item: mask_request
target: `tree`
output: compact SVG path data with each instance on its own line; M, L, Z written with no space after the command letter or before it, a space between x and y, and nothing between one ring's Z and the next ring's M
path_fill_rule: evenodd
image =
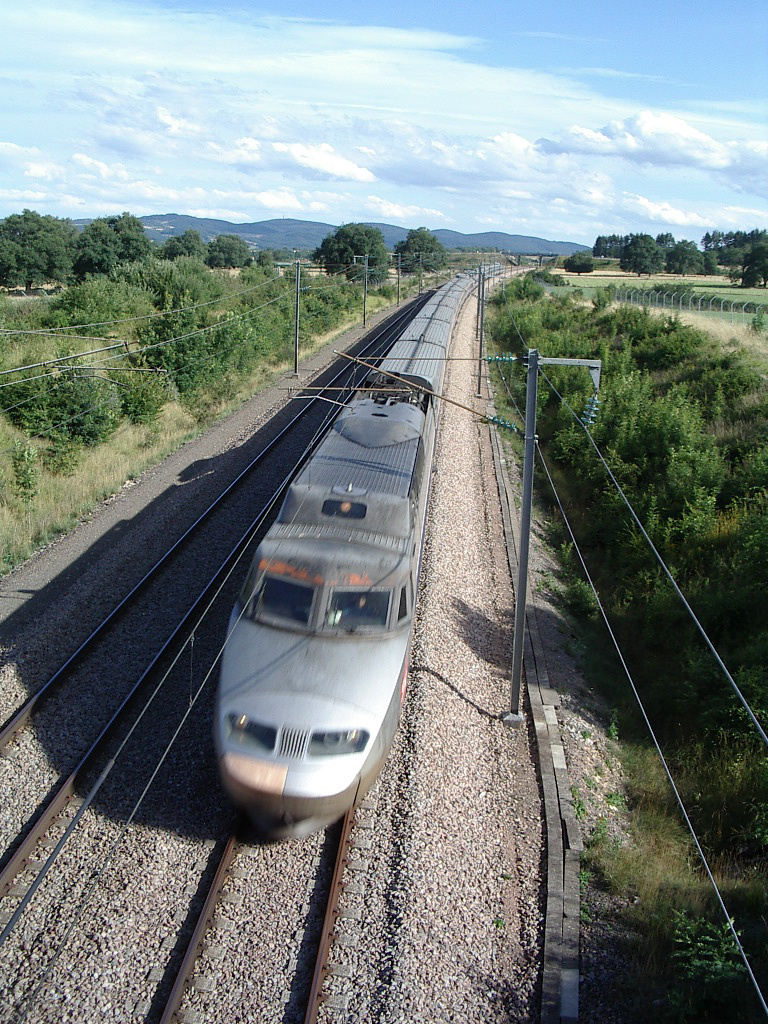
M710 250L703 252L703 264L702 273L708 275L716 275L718 272L718 264L716 252Z
M704 268L704 257L694 242L686 240L682 240L667 250L665 261L665 269L667 273L682 275L693 273L698 274L702 273Z
M186 256L205 261L208 251L206 244L197 230L187 229L182 235L169 238L160 248L160 254L163 259L174 260Z
M768 287L768 243L760 242L752 247L748 253L744 265L741 285L745 287L757 287L761 282L763 287Z
M676 245L674 237L671 233L667 232L665 233L660 233L655 240L658 246L663 249L671 249Z
M383 236L379 229L359 223L350 223L339 228L332 234L327 236L313 255L313 259L322 265L327 275L344 273L349 280L362 280L364 258L367 254L369 279L375 281L382 281L388 273L389 259Z
M592 250L592 255L596 258L620 258L629 239L629 236L620 236L615 234L608 236L598 236Z
M620 266L622 270L640 275L645 274L650 275L661 270L664 262L664 255L662 250L650 235L646 234L629 235L629 240L620 259Z
M146 235L141 221L127 212L121 215L96 219L86 226L77 240L74 267L75 274L81 281L88 274L111 274L120 263L142 261L152 253L153 247Z
M25 209L21 214L14 214L0 221L0 284L9 287L23 286L27 290L51 281L66 282L71 273L76 230L69 220L64 220Z
M565 259L563 265L567 272L580 274L593 272L594 268L594 264L592 256L586 252L578 252Z
M237 235L227 234L219 234L209 243L206 263L213 268L239 268L248 266L252 261L251 251L244 239Z
M413 273L421 269L425 271L435 271L445 264L447 251L434 234L424 227L409 230L407 237L396 244L393 252L401 257L401 269L406 273Z

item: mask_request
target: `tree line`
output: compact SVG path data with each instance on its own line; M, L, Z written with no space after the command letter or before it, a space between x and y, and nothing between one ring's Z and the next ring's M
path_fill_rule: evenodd
M65 284L82 282L90 275L111 275L120 265L140 262L153 256L172 261L186 257L194 259L211 268L245 268L255 261L264 267L275 255L267 251L254 252L240 235L219 234L207 244L198 231L191 229L157 246L149 239L140 220L129 213L95 219L80 231L68 220L25 209L21 214L13 214L0 221L0 286L29 290L51 282ZM345 273L350 281L362 276L366 262L370 280L377 283L386 277L391 263L381 230L362 224L346 224L326 238L313 255L328 274ZM414 273L420 269L434 271L445 263L446 249L430 231L423 227L411 231L394 249L404 273Z
M254 257L246 242L237 235L218 235L207 245L197 231L188 230L181 236L171 238L161 246L155 246L147 236L140 220L129 213L94 219L80 231L68 220L25 209L21 214L13 214L0 221L0 285L10 288L21 287L28 291L49 282L64 284L81 282L89 275L110 275L119 265L143 261L153 255L172 260L185 256L195 257L209 267L244 267L250 265Z
M673 274L717 274L724 271L731 281L745 287L768 286L768 231L760 229L750 231L706 232L699 245L689 240L676 241L672 233L661 233L654 238L649 233L599 235L592 248L592 257L618 259L622 270L640 275L657 273L663 270Z

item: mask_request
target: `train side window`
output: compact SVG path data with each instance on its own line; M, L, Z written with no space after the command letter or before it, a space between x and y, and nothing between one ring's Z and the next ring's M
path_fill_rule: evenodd
M408 612L407 587L403 586L400 592L398 615L398 622L401 622L407 618Z
M425 464L425 458L423 445L420 438L418 449L412 480L412 485L411 490L413 495L418 495L421 489L423 480Z

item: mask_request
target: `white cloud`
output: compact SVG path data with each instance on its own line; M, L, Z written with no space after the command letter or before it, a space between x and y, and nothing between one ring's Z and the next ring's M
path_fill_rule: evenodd
M722 169L731 162L729 148L675 115L647 110L620 121L614 121L597 130L577 125L571 127L565 140L559 142L541 141L542 148L548 152L566 152L605 156L616 156L637 162L667 165L701 166L710 169Z
M53 162L41 162L27 163L24 168L24 173L25 177L33 178L38 180L51 181L61 179L66 173L65 168Z
M627 197L626 204L630 209L634 208L643 216L660 225L686 227L706 228L711 222L698 211L686 210L676 207L667 201L655 201L643 196L638 195Z
M374 195L368 195L367 200L368 208L378 216L395 222L404 221L411 224L420 219L426 221L445 220L446 216L441 210L433 208L427 208L416 205L407 205L390 201Z
M338 154L329 143L310 145L299 143L272 142L271 145L275 152L287 154L301 167L322 176L360 182L371 182L376 179L369 170Z
M168 110L164 107L157 107L156 113L158 119L163 126L167 129L169 134L176 136L191 136L198 135L200 131L199 127L194 123L186 119L175 116Z

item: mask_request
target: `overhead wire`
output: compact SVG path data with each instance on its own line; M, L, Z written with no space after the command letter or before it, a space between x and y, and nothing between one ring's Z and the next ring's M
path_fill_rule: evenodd
M234 313L227 318L168 339L145 345L135 352L126 351L126 342L122 341L82 353L65 356L10 370L0 371L0 376L45 366L54 366L77 358L121 350L106 361L82 367L83 371L106 368L109 362L127 358L189 339L220 328L237 320L242 320L257 314L266 308L292 298L292 292L286 289L279 295L247 310ZM73 416L31 436L30 440L43 440L53 435L56 431L93 411L98 410L110 404L109 399L90 405ZM150 317L161 317L196 309L212 303L198 303L185 307L180 307L151 314ZM50 376L55 377L59 371L53 371L48 375L38 375L0 384L0 388L27 383ZM216 361L217 357L214 353L207 356L199 356L190 360L190 365L199 367ZM274 283L276 279L271 279L249 289L245 289L216 301L240 296ZM307 288L308 291L354 286L354 281L340 281L317 288ZM141 317L79 325L80 327L97 326L130 322L148 317ZM1 410L6 413L40 398L39 393ZM110 367L112 373L117 370L128 371L128 367ZM351 269L352 265L348 265L341 272ZM88 377L100 376L89 372ZM130 367L131 370L146 369ZM46 332L27 332L31 334Z
M702 846L654 730L620 646L604 608L577 541L539 444L535 442L536 451L545 472L563 520L589 586L595 599L599 611L636 701L645 724L673 792L687 828L690 833L700 859L716 896L717 901L727 922L728 927L763 1009L768 1017L768 1006L753 971L732 917L726 906L721 892Z
M99 777L85 796L81 805L38 874L34 888L30 888L3 931L3 940L8 935L87 809L91 804L113 770L138 727L159 694L234 573L249 550L264 520L273 508L293 474L292 468L275 491L266 507L226 557L222 565L233 559L232 563L192 627L187 636ZM126 838L129 829L200 697L207 686L222 657L231 629L226 636L196 691L190 694L189 702L171 736L160 755L132 808L111 846L100 854L89 884L69 922L65 931L36 985L26 1000L16 1019L20 1024L27 1018L29 1012L56 965L71 936L112 863L118 848ZM327 411L306 448L310 452L326 428L335 411ZM239 554L232 559L239 547Z

